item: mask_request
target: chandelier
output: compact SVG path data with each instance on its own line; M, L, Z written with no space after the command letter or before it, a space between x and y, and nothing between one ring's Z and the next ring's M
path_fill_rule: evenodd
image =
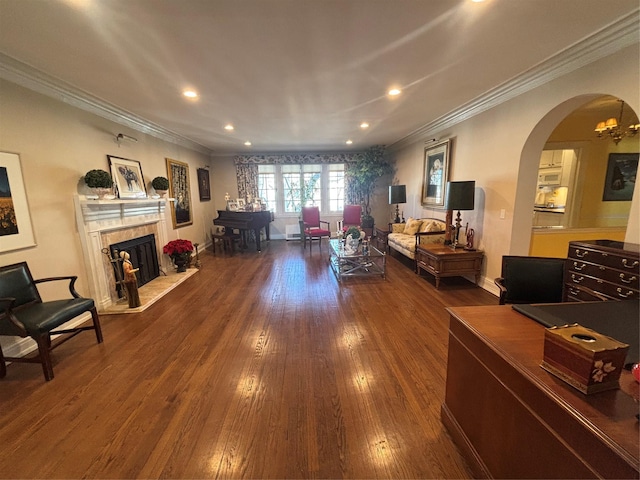
M616 145L626 136L630 137L636 135L640 129L640 124L632 124L625 130L621 127L624 107L625 103L623 100L618 100L621 104L619 119L612 117L604 121L599 122L596 126L595 131L598 135L599 138L605 138L608 136L613 140Z

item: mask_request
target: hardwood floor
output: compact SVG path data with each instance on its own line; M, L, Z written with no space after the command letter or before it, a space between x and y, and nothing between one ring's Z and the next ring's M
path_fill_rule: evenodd
M9 478L470 478L471 474L440 421L446 373L448 316L445 306L497 304L497 298L463 279L445 278L437 291L430 276L420 277L398 259L389 257L387 278L347 278L340 286L328 265L328 245L304 251L298 242L273 241L259 254L252 251L232 256L202 254L202 269L143 313L101 316L105 343L98 345L90 332L85 332L53 352L55 380L44 382L40 365L12 364L0 385L0 477Z

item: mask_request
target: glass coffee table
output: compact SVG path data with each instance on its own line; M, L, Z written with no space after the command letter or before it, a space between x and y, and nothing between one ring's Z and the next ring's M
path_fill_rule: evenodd
M329 241L330 247L330 257L329 262L339 282L345 277L356 276L380 276L385 279L386 265L386 254L369 244L367 249L363 250L362 243L355 253L346 254L344 247L344 242L340 239L332 239Z

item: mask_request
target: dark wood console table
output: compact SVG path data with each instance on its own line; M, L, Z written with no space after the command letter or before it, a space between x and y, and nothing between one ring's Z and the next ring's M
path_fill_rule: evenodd
M435 285L438 289L441 277L461 276L471 274L475 276L475 283L478 284L480 277L483 258L484 255L482 251L468 251L461 248L454 249L453 247L438 244L418 246L416 250L416 273L419 274L421 269L435 276Z
M640 478L640 452L638 414L639 387L628 370L622 372L620 389L588 395L582 394L540 367L543 356L544 326L506 306L499 306L450 308L449 349L445 401L441 412L442 420L478 477L511 478Z

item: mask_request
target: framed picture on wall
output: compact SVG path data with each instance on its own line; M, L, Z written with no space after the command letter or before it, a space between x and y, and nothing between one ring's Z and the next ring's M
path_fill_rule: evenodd
M118 198L124 199L129 198L144 198L147 196L146 189L140 162L133 160L107 155L109 161L112 177L116 186Z
M171 208L173 227L178 228L192 224L192 209L190 195L189 168L187 163L182 162L168 158L166 158L167 168L169 183L169 196L174 199Z
M200 167L197 171L198 182L199 192L200 201L207 201L211 199L210 186L209 170Z
M23 180L19 155L14 153L0 152L0 252L4 252L29 247L36 246L27 200L25 186Z
M603 194L603 201L631 201L632 199L637 173L640 153L611 153L609 156Z
M445 188L448 177L451 139L448 139L429 146L425 148L424 159L423 189L422 194L422 205L426 207L431 207L444 206Z

